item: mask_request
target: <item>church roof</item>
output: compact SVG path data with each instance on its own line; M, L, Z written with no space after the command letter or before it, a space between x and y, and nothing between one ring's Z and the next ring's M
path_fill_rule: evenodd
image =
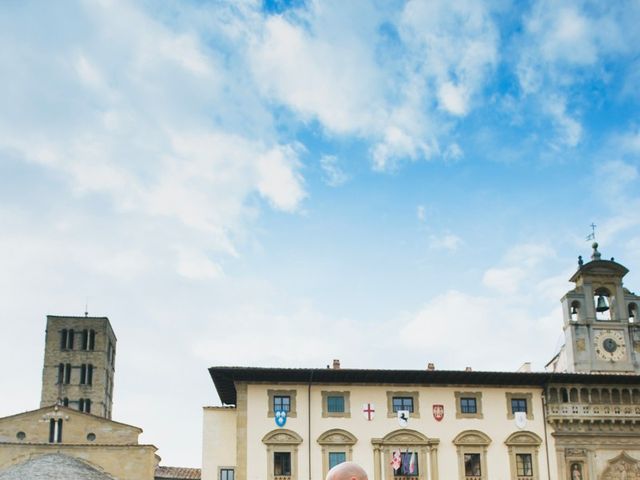
M23 480L27 479L32 480L114 480L113 477L78 459L62 454L56 453L33 457L23 462L0 471L0 480Z
M619 384L640 384L640 375L536 372L496 372L445 370L395 370L347 369L271 368L215 366L208 369L222 403L228 405L236 405L236 389L235 382L262 383L322 384L381 384L438 385L491 386L540 387L553 383L598 384L614 383Z
M201 480L201 470L197 468L174 467L166 466L158 466L156 468L154 478L157 480L163 479L164 480Z

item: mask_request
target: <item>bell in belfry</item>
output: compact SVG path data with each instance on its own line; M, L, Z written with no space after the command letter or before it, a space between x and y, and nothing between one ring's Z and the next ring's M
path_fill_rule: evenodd
M598 296L597 301L596 311L599 312L604 312L608 310L609 310L609 306L607 300L604 295L603 296L602 294Z

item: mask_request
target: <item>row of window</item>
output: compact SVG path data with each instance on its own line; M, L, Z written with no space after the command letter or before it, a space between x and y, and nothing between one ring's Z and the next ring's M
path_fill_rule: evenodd
M439 440L430 438L417 431L400 429L389 433L382 438L371 438L374 449L373 454L373 462L385 470L384 478L407 479L411 478L422 479L431 476L426 472L428 465L438 465L437 459ZM276 429L264 436L262 440L267 449L268 466L266 480L297 480L298 446L305 440L294 431L286 429ZM490 437L478 430L466 430L459 433L453 440L457 452L459 478L466 480L488 480L488 449L492 441ZM509 462L513 480L536 480L540 478L538 453L543 439L531 431L514 431L503 442L508 448ZM358 440L350 432L340 429L333 429L321 434L317 441L322 447L322 455L323 475L337 464L352 460L353 446ZM233 467L222 467L220 480L233 479Z
M68 363L66 364L60 363L58 366L58 373L57 384L71 384L71 374L72 368L77 368ZM92 385L94 368L92 364L83 364L78 368L80 368L80 372L79 385Z
M95 347L96 332L92 329L85 329L77 333L74 329L63 329L60 333L60 346L61 350L74 350L75 344L75 339L76 335L81 335L81 350L93 351Z
M91 399L87 398L86 399L82 398L77 401L71 401L66 397L62 399L62 405L69 408L70 403L77 403L78 409L79 411L87 413L91 413L91 403L92 405Z
M394 477L419 477L421 470L418 451L408 451L400 452L400 460L397 464L398 468L393 470ZM480 453L464 453L463 457L464 469L464 478L470 479L483 479L483 471ZM291 477L292 471L291 452L273 452L273 477ZM532 453L515 453L516 473L518 479L528 479L534 477L534 465ZM347 452L328 452L328 470L347 460ZM235 480L235 471L231 468L220 468L219 480Z
M456 417L461 418L482 418L482 392L455 392L456 402ZM349 403L349 392L323 392L323 416L350 416ZM414 415L418 413L418 392L387 392L389 405L388 416L394 416L399 411L407 410ZM287 412L291 416L295 416L295 391L284 391L268 390L270 402L268 415L273 416L275 412L282 411ZM527 418L532 419L531 405L532 394L506 393L508 417L512 418L516 413L521 412L527 414Z

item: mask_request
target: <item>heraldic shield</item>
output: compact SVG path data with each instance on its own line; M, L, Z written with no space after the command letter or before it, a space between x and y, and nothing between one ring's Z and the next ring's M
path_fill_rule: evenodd
M433 414L434 419L439 422L443 419L444 415L444 406L441 404L434 404L432 408Z
M284 411L276 411L274 416L275 418L275 422L278 427L282 427L286 424L287 416L286 412Z

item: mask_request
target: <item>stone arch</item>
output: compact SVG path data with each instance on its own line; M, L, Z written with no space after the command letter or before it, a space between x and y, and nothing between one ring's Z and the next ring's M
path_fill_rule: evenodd
M394 478L394 472L391 461L393 452L397 450L404 452L408 451L416 454L417 464L417 480L424 480L428 478L438 480L437 448L439 444L439 439L429 438L422 433L411 429L398 429L388 433L382 438L375 438L371 440L374 450L374 480L381 480L384 478Z
M487 449L492 439L484 433L478 430L467 430L461 432L454 438L453 442L456 446L458 458L458 465L459 479L463 480L469 476L472 476L479 480L486 480L489 478L487 464ZM467 475L467 470L469 470L471 475Z
M301 436L295 432L287 429L277 429L267 433L262 439L263 444L275 445L273 444L292 445L299 445L303 440Z
M478 445L487 446L492 442L489 436L482 432L477 430L466 430L457 435L452 442L457 446L468 445Z
M505 442L508 448L510 467L512 478L519 478L523 477L538 480L540 475L538 452L539 448L542 443L542 439L536 434L530 431L517 431L508 436Z
M317 443L321 445L322 454L323 478L326 476L331 466L330 463L330 456L333 454L339 454L340 458L344 455L344 459L347 461L352 461L353 444L357 443L357 438L351 433L342 429L335 428L324 432L317 438Z
M505 441L506 446L540 446L542 443L542 439L538 435L533 432L527 431L522 431L518 432L513 432Z
M614 458L608 461L608 465L601 476L602 480L635 480L640 479L640 462L623 451L623 452Z
M292 480L297 480L298 476L298 447L303 441L302 437L297 433L291 430L285 429L275 429L266 434L262 439L263 444L265 444L267 451L267 480L273 480L277 474L273 465L281 465L276 460L281 459L284 454L288 457L290 471L288 477ZM281 471L278 475L282 475Z

